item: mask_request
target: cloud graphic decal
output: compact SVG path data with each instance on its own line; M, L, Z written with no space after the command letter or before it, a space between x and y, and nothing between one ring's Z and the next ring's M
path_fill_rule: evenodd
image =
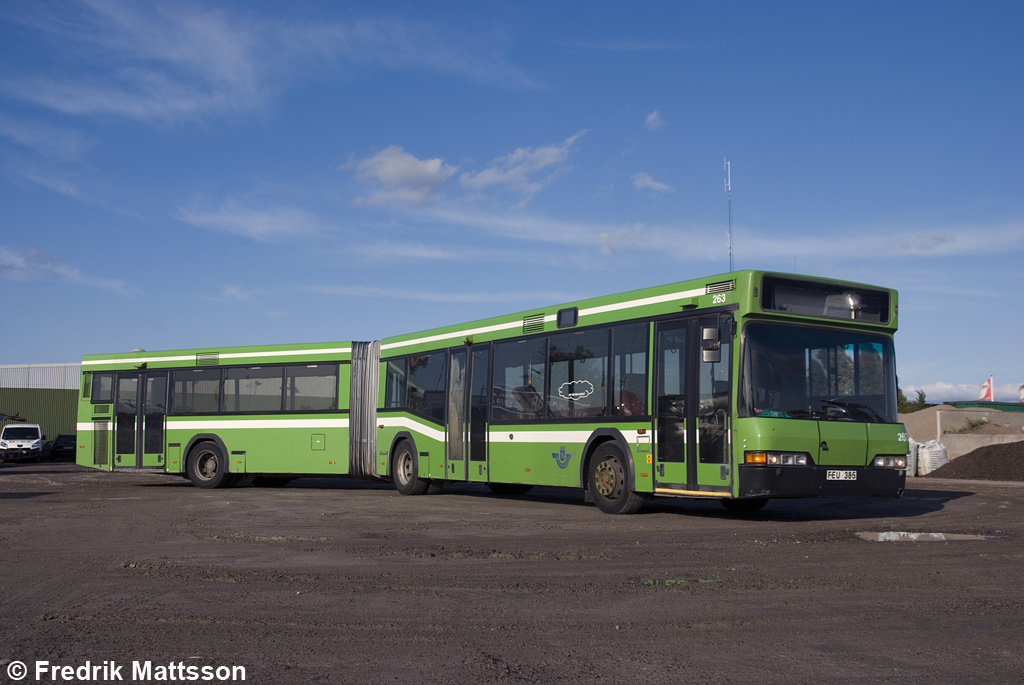
M559 396L570 401L577 401L587 397L594 393L594 387L591 382L584 380L562 383L558 389Z

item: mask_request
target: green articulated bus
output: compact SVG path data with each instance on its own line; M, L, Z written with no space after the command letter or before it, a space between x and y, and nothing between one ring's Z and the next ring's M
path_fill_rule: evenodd
M241 347L84 356L77 463L106 470L146 469L186 476L199 487L224 487L248 477L258 484L278 484L305 474L390 480L403 495L435 493L447 483L478 482L501 494L523 494L536 485L582 488L586 498L607 513L633 513L653 496L715 498L730 510L756 511L770 498L900 496L905 486L908 438L897 416L893 337L897 324L897 294L894 290L828 279L754 271L740 271L367 342Z

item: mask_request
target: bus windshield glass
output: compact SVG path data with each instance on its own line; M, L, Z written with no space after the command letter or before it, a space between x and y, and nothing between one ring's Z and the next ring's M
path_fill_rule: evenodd
M749 325L745 332L739 416L754 417L882 423L897 423L895 366L892 342L887 338L846 331L758 323Z

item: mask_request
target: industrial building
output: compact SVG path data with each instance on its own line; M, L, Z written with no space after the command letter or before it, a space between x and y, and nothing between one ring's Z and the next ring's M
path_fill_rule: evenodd
M48 443L62 434L75 434L78 392L80 387L81 363L55 363L48 364L0 365L0 426L22 421L40 425Z

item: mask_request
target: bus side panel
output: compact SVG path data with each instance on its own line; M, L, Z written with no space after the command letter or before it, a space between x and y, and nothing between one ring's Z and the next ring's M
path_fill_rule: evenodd
M177 420L169 423L168 442L185 447L197 433L215 434L224 442L231 471L243 473L344 475L348 473L348 429L321 421L319 426L315 418L305 427L274 427L275 419L269 418L258 422L262 427L253 428L242 427L251 420L235 421L240 427L230 427L231 421L218 422L214 427L203 421ZM187 455L181 454L182 468ZM169 463L168 471L178 471Z
M585 445L585 440L552 440L539 436L532 436L530 432L517 430L507 425L502 432L492 431L490 447L490 481L494 482L575 487L579 487L579 468Z

